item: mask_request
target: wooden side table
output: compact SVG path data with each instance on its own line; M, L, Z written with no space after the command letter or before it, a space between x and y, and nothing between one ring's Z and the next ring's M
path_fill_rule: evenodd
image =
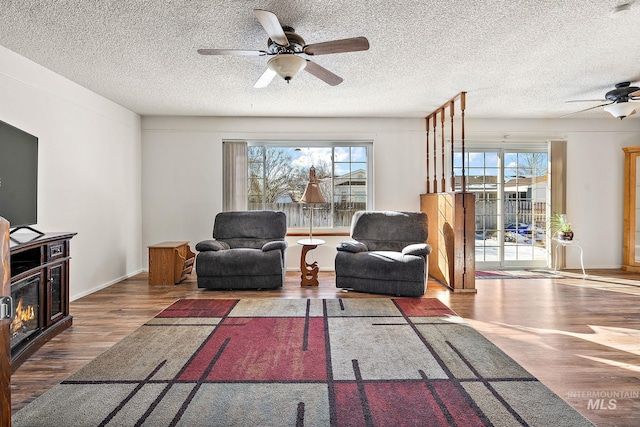
M312 264L306 263L306 254L310 251L325 243L325 241L320 239L300 239L297 243L303 246L301 254L301 264L300 266L302 275L301 276L301 286L318 286L319 284L317 276L319 271L318 263L314 261Z
M149 285L172 285L180 283L191 273L195 259L195 255L190 248L187 241L168 241L149 246Z

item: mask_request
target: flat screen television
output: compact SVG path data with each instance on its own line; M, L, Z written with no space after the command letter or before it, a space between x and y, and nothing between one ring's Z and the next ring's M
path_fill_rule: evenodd
M37 223L38 160L38 138L6 123L0 121L0 215L10 222L10 227L16 230L22 228L28 228L32 230L29 226Z

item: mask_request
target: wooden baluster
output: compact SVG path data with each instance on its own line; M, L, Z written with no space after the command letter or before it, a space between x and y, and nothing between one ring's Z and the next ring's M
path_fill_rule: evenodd
M429 175L430 171L429 152L429 132L430 116L426 118L426 193L430 193L430 180Z
M451 126L451 136L450 134L451 142L451 150L450 154L451 170L451 177L450 188L452 192L455 191L455 185L454 162L454 123L455 105L455 101L452 100L449 105L449 109Z
M462 162L461 185L462 191L465 192L467 191L466 184L465 161L465 120L466 98L466 92L461 92L460 95L461 122L461 146Z
M437 142L437 111L430 116L433 117L433 192L437 194L437 156L436 158L437 150L436 146Z
M441 179L441 191L446 193L445 165L445 135L444 131L445 121L445 111L443 106L440 110L441 124L441 172L442 170Z

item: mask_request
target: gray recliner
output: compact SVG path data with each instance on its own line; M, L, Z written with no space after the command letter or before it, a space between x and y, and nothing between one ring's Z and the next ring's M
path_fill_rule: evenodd
M199 288L216 289L270 289L282 287L286 270L285 265L285 256L287 244L284 240L286 233L286 218L284 212L268 211L235 211L216 214L213 232L214 240L206 240L197 244L195 248L199 252L196 258L197 283Z
M336 288L349 288L356 291L414 297L424 295L428 276L428 257L432 247L426 243L428 236L428 219L426 214L422 212L366 211L357 211L352 218L351 235L353 241L343 242L338 245L335 260Z

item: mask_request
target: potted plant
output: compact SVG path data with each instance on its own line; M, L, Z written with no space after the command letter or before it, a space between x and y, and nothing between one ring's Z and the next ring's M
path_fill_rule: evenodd
M563 240L572 240L574 234L572 230L571 225L567 219L566 214L560 214L556 213L551 216L550 221L550 225L552 233L556 234L558 239Z

